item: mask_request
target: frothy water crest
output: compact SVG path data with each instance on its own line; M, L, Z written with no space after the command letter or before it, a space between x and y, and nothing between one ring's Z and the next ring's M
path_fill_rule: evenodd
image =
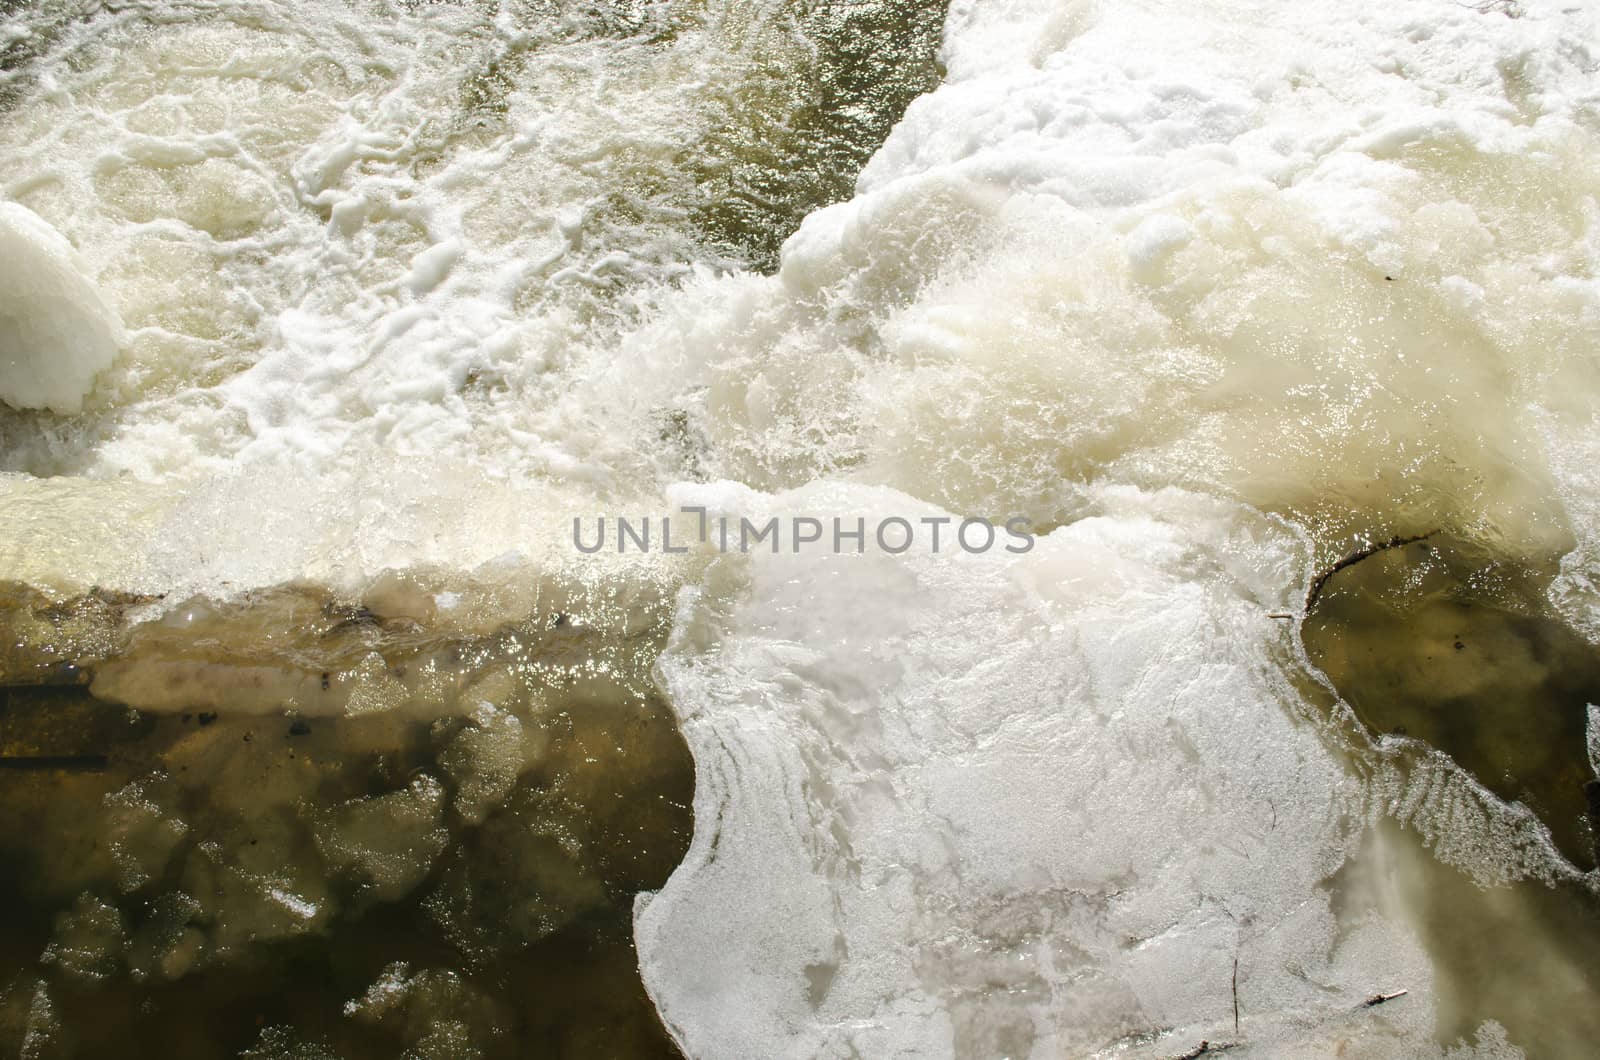
M550 420L553 400L606 356L618 324L635 318L638 289L766 258L806 211L847 193L852 175L911 96L929 85L936 7L904 4L329 4L133 5L56 27L53 47L11 76L33 81L0 140L0 180L10 197L40 214L72 241L132 332L122 358L89 396L91 415L68 426L45 417L7 418L7 463L15 470L164 477L267 459L320 468L369 450L476 458L497 470L568 471L563 419Z

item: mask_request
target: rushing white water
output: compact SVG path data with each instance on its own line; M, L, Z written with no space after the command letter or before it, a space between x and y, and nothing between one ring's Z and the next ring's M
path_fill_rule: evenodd
M806 36L786 8L724 4L548 11L538 5L157 5L52 22L0 127L0 186L75 248L76 317L26 327L78 335L57 396L38 397L0 368L4 466L3 573L40 584L223 592L305 578L358 588L386 569L428 567L503 585L570 562L569 517L703 504L736 515L1024 515L1049 533L1025 556L768 554L586 561L585 575L683 588L661 676L697 760L696 843L667 887L637 908L641 973L671 1032L690 1057L1178 1055L1209 1039L1261 1056L1430 1056L1451 997L1415 922L1427 874L1460 871L1488 885L1578 879L1528 811L1496 801L1448 763L1349 738L1323 710L1292 624L1312 572L1350 542L1447 526L1505 557L1559 568L1550 606L1593 639L1600 325L1600 61L1593 10L1560 3L957 0L944 30L945 83L917 100L861 175L854 198L808 216L770 276L737 267L738 252L691 218L728 112L774 106L767 83L802 67ZM1448 1056L1514 1055L1499 1026L1476 1016ZM1432 849L1420 856L1381 822L1397 820ZM1582 1038L1552 1020L1553 1056ZM1405 1001L1367 1009L1366 997L1403 987ZM111 361L114 315L128 331Z

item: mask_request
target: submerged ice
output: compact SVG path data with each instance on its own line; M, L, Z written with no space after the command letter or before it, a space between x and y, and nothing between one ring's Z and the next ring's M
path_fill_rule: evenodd
M67 308L17 310L29 335L66 343L51 374L0 372L1 495L0 550L14 577L67 593L98 585L147 593L128 654L42 623L31 636L96 661L95 694L139 708L351 719L420 718L448 692L453 720L431 773L307 809L300 841L335 878L381 899L428 885L455 939L492 939L501 920L536 930L544 905L470 901L473 871L537 877L567 856L557 831L505 823L543 737L495 691L451 685L449 650L406 674L352 647L330 676L290 655L208 653L209 599L318 581L426 631L546 612L538 587L553 571L616 595L602 621L624 631L679 593L657 675L696 759L695 842L671 881L634 911L641 972L667 1028L690 1057L1183 1055L1207 1040L1260 1056L1577 1056L1598 1030L1582 1004L1540 1003L1581 996L1594 971L1552 939L1594 939L1593 880L1564 859L1534 810L1502 800L1420 741L1367 735L1305 654L1298 628L1310 582L1346 555L1389 539L1438 533L1484 561L1451 603L1503 605L1501 573L1517 571L1520 605L1595 642L1598 208L1595 14L1561 3L955 0L945 20L936 88L927 14L905 4L297 4L146 5L40 23L37 52L8 76L0 155L7 226L29 210L61 234L44 256ZM663 515L683 502L738 516L1026 517L1043 535L1027 555L692 554L678 559L563 554L572 517ZM349 1006L352 1020L446 1005L464 989L452 974L396 962ZM116 912L86 899L53 943L60 967L96 968ZM133 880L183 835L130 787L113 808L147 851L117 866ZM409 571L488 586L489 604L402 589ZM493 821L498 851L449 853L441 824ZM1483 951L1440 935L1441 895L1482 925ZM290 888L273 911L286 924L323 915L318 897ZM917 98L848 191L849 175L915 91ZM861 87L902 67L916 74L877 94ZM1551 730L1594 734L1593 707ZM563 910L588 899L554 881Z

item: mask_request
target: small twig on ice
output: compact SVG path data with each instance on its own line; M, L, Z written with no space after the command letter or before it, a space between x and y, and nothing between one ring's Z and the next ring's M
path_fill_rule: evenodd
M1237 956L1233 959L1232 980L1232 992L1235 1033L1238 1034L1240 1021L1239 1012L1238 987L1238 960Z
M1406 995L1409 991L1404 989L1388 993L1379 993L1369 998L1362 1003L1362 1007L1373 1007L1393 1000Z
M1173 1059L1176 1060L1196 1060L1196 1058L1214 1053L1219 1053L1233 1049L1239 1044L1235 1042L1213 1043L1203 1039L1199 1046L1187 1053Z

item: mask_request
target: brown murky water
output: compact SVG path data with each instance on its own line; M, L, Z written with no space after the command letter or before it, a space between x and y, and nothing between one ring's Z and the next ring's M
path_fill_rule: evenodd
M1324 585L1303 630L1308 651L1373 733L1411 736L1445 752L1501 798L1523 802L1545 822L1563 856L1585 870L1596 865L1596 838L1586 793L1593 778L1586 747L1587 704L1600 703L1600 653L1550 614L1542 594L1549 575L1486 553L1461 538L1438 534L1399 547L1382 550L1334 574Z
M0 1049L23 1056L674 1057L638 977L630 932L633 895L661 885L688 847L693 763L647 673L661 640L657 625L617 635L589 623L583 610L543 613L475 635L429 633L418 622L293 588L224 606L193 602L164 619L137 618L142 601L96 594L61 602L15 586L5 592L6 666L0 689Z
M1384 746L1402 772L1425 772L1428 749L1443 751L1499 797L1524 804L1545 825L1561 854L1580 870L1595 868L1597 823L1590 799L1597 788L1586 746L1587 705L1600 702L1600 653L1550 613L1544 594L1552 570L1538 563L1516 564L1449 533L1435 533L1421 540L1378 550L1331 575L1319 590L1302 631L1309 656L1329 676L1358 719ZM1600 1032L1600 1012L1592 1005L1600 940L1600 904L1592 890L1575 881L1515 880L1486 882L1444 863L1426 836L1394 820L1384 820L1372 840L1386 851L1382 858L1361 860L1385 865L1383 884L1409 910L1440 978L1438 1040L1466 1039L1485 1018L1499 1021L1530 1057L1586 1056Z

